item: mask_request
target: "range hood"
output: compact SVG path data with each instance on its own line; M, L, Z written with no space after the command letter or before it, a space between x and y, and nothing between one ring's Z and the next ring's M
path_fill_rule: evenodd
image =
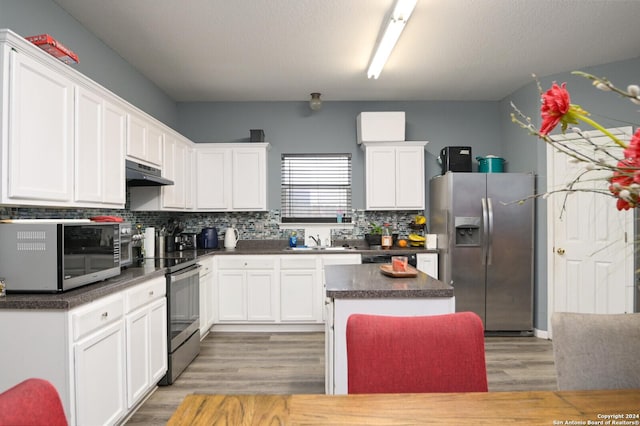
M128 187L151 186L155 186L174 185L174 182L161 176L161 170L156 168L137 163L126 159L126 183Z

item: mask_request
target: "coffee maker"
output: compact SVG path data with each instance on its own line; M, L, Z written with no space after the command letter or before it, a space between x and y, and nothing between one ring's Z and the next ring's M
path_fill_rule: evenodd
M176 238L176 250L197 250L197 239L198 233L190 233L180 233Z
M144 232L142 232L142 225L137 223L135 233L136 234L132 235L132 240L131 244L132 248L132 265L139 266L143 264L145 256L144 249L144 243L145 239Z

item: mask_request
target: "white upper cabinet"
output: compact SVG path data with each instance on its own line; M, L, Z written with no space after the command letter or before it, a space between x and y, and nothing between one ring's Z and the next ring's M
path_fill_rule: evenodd
M125 171L125 161L124 161L126 141L126 112L123 107L105 100L104 105L104 119L102 157L105 165L109 165L102 171L103 181L103 193L102 202L106 204L113 204L124 205L126 196Z
M128 158L134 161L143 162L158 167L162 167L162 160L164 133L160 127L151 119L140 113L132 110L128 112L128 129L126 154Z
M82 86L77 86L76 94L75 145L75 202L80 205L97 206L113 205L115 207L124 207L125 199L124 152L126 133L126 113L123 108L108 102L98 93Z
M45 52L7 30L0 30L0 93L1 127L2 163L2 186L0 190L0 204L72 207L98 207L123 208L125 203L124 151L126 140L126 115L123 104L112 94Z
M264 143L238 144L208 143L208 144L195 144L196 158L196 209L206 211L255 211L266 210L267 166L267 151L270 144Z
M219 144L207 144L207 146L196 146L196 209L201 210L229 210L231 195L231 150L223 147L215 147Z
M175 185L170 185L162 187L162 204L164 208L171 208L184 209L186 206L187 180L187 173L192 171L187 164L189 149L189 145L176 135L167 134L163 143L164 150L163 154L164 160L162 171L163 171L163 176L173 181Z
M21 53L4 44L0 44L2 73L1 99L2 117L2 181L1 200L2 204L41 205L63 205L73 200L73 152L74 88L73 82L67 76L51 71L43 62Z
M398 209L413 210L421 210L425 208L425 188L424 147L427 142L404 142L393 143L382 142L370 143L361 143L365 153L365 163L366 210L394 210Z

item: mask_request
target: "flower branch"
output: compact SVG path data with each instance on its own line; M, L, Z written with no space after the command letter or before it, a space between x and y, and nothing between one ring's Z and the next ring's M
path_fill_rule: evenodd
M559 84L555 83L544 93L538 80L534 75L541 98L541 125L539 130L533 124L531 118L522 113L512 102L511 120L533 135L543 140L554 148L577 162L585 164L585 168L566 188L547 192L545 196L560 192L570 193L580 191L586 191L607 194L616 198L618 210L640 207L640 129L636 131L628 144L589 117L590 113L579 106L570 102L570 96L565 83ZM608 80L576 70L573 74L582 76L592 81L594 86L601 90L614 92L636 104L640 104L640 87L636 85L629 85L626 91L619 89ZM599 131L613 143L603 145L594 141L575 125L582 122ZM595 188L586 188L578 187L578 183L589 181L599 181L603 179L601 172L607 172L608 191ZM569 128L581 138L578 140L549 137L550 132L560 124L563 135ZM598 172L592 180L587 177L593 172Z

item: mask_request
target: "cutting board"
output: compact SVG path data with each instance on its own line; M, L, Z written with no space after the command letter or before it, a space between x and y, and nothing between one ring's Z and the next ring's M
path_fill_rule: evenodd
M385 275L395 278L405 278L414 277L418 275L418 270L411 266L407 264L406 271L394 271L391 264L381 264L380 267L381 272Z

